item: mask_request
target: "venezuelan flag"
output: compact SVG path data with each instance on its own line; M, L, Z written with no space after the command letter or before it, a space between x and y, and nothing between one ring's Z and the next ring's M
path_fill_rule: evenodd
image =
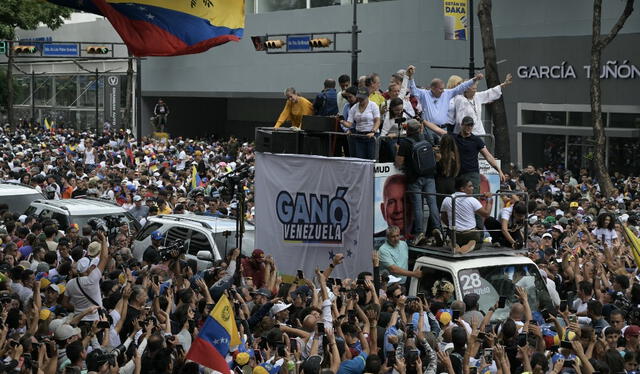
M135 56L170 56L199 53L229 41L238 41L244 34L244 0L48 0L49 2L83 11L101 15L107 18Z
M47 118L45 118L44 121L45 128L48 130L51 130L52 129L52 125L49 122Z
M222 373L229 373L229 366L225 360L225 356L229 353L229 347L240 344L241 342L235 321L232 307L225 294L219 300L205 322L198 336L193 342L185 358L191 360L212 369Z
M192 189L202 186L202 182L201 178L198 173L196 165L193 165L192 168L191 185Z
M640 266L640 241L627 225L624 225L624 234L627 241L630 247L630 249L637 266Z

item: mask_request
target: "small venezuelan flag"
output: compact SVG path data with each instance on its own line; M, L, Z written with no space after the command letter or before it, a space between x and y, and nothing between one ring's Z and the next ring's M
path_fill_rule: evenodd
M140 57L145 56L170 56L199 53L229 41L238 41L244 34L244 0L48 0L49 2L83 11L105 16L110 22L126 44L133 55Z
M205 322L198 336L193 342L185 358L191 360L212 369L222 373L228 373L230 369L229 366L225 360L225 356L229 353L229 347L241 344L241 342L235 321L232 306L225 294L219 300Z

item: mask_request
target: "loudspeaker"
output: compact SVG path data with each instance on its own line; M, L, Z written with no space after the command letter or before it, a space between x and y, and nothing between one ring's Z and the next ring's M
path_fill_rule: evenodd
M302 149L301 153L310 155L331 156L333 155L331 149L331 143L330 145L331 138L331 134L309 134L307 133L303 135Z
M300 131L294 130L277 130L261 128L256 128L255 138L256 142L256 151L261 152L282 153L299 154L301 150L301 139L302 135Z

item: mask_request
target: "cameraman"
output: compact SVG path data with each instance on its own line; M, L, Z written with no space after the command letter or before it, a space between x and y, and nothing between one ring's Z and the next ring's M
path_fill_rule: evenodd
M102 231L98 231L96 236L101 242L101 250L99 258L90 259L86 257L79 260L76 268L78 276L67 283L62 305L68 310L72 310L77 313L82 312L94 306L103 307L102 302L102 296L100 286L100 281L104 270L108 261L108 242L106 236ZM81 321L95 321L99 319L99 315L97 310L83 317Z
M149 265L149 266L157 264L160 260L159 248L160 248L164 239L164 234L157 230L151 233L151 245L144 250L143 257L143 265Z

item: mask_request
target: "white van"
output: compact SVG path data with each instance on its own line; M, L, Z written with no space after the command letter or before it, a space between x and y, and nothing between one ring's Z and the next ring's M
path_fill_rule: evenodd
M32 187L24 184L4 181L0 181L0 204L7 204L9 211L16 213L23 214L34 200L46 200L46 196Z

